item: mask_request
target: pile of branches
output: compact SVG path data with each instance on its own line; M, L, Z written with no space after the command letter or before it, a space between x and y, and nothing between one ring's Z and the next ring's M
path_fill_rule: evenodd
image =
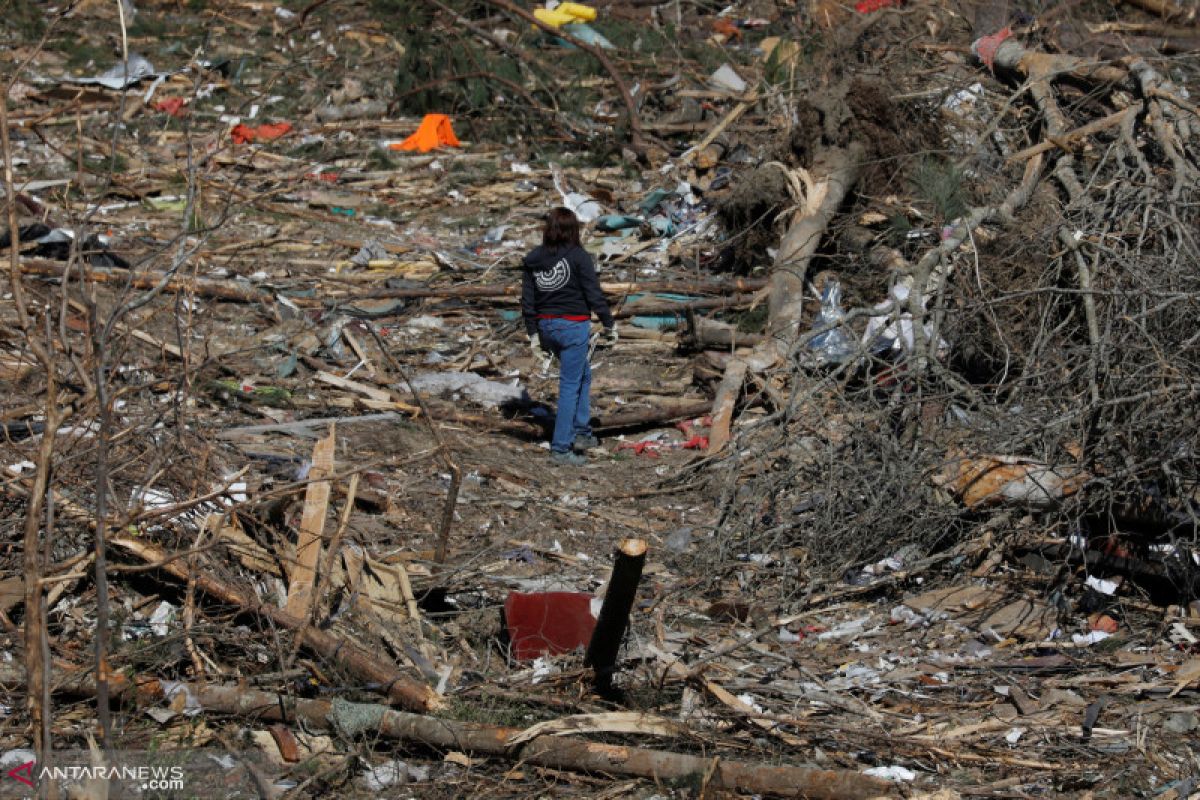
M955 88L920 86L909 97L930 97L922 121L945 131L931 180L929 152L880 152L864 116L849 101L841 107L849 122L825 131L783 165L799 188L799 212L778 217L786 229L772 268L771 345L743 358L778 387L769 415L745 424L711 481L724 500L717 536L729 554L799 553L807 575L840 576L850 565L894 555L909 543L920 553L940 551L990 530L1054 536L1087 547L1121 534L1137 534L1120 552L1134 561L1152 551L1169 554L1159 571L1179 596L1195 598L1200 439L1193 415L1198 391L1200 264L1200 111L1193 103L1196 75L1184 63L1153 54L1099 60L1032 45L1037 24L1013 37L979 37L974 68L985 92L971 90L973 123L950 114ZM832 275L817 269L837 270L850 302L839 315L814 317L815 299ZM796 99L797 114L828 99L828 82ZM832 331L851 346L833 358L821 348ZM822 206L822 197L852 186L846 202ZM882 159L901 167L879 176ZM923 207L924 232L910 224ZM884 200L898 183L909 191Z

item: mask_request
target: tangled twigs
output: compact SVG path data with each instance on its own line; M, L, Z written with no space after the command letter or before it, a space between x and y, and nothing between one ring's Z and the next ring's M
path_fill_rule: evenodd
M637 153L645 152L645 135L635 101L622 75L601 48L583 41L567 32L549 25L537 18L531 13L506 0L485 0L488 4L521 18L546 32L564 40L594 57L608 74L621 95L625 107L630 128L631 146Z
M830 574L857 560L879 559L908 542L926 549L976 530L979 523L929 482L955 450L1037 460L1090 479L1078 492L1041 507L1042 523L1107 535L1113 523L1104 508L1154 501L1182 516L1200 483L1197 430L1188 421L1200 351L1193 310L1200 305L1200 279L1188 265L1200 261L1197 237L1197 109L1169 79L1141 60L1105 63L1032 51L1010 38L999 45L993 66L1026 77L1005 108L1026 100L1034 113L1036 138L1024 149L1001 143L1001 158L982 156L986 141L971 139L970 178L990 189L1003 179L1013 183L999 203L977 205L937 225L938 242L918 250L877 243L864 254L874 268L887 271L894 288L884 302L849 309L830 325L796 336L785 363L792 396L785 411L743 426L720 478L720 539L741 552L803 554L802 567L784 557L770 566L781 575ZM803 354L813 338L840 327L860 351L843 363L816 371ZM860 337L863 316L903 333L882 356ZM1091 87L1083 103L1064 89ZM796 238L812 247L812 231ZM837 207L829 228L844 220ZM784 241L780 254L797 252Z

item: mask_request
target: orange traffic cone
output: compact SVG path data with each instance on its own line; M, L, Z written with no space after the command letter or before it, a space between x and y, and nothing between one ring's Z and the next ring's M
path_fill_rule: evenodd
M399 144L390 144L390 149L398 150L427 152L441 146L459 147L460 143L456 137L452 128L450 118L444 114L426 114L416 132Z

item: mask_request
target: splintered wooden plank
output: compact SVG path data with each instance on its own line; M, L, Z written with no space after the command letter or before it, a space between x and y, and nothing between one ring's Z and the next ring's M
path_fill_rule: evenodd
M331 423L328 435L315 444L296 551L296 564L289 587L286 612L301 619L306 619L311 605L317 565L320 557L322 536L331 493L331 485L329 477L333 473L336 438L335 431L336 423Z
M713 406L708 454L714 454L720 452L730 438L730 428L736 403L741 391L748 365L739 359L733 359L728 364L722 380L718 388Z

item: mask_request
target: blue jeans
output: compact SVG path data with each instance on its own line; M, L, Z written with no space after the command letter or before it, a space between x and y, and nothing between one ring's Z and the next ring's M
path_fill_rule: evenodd
M575 436L590 434L590 396L591 374L588 358L590 327L589 322L560 319L543 319L538 322L541 340L545 346L559 358L560 366L558 403L551 448L552 452L566 452L571 450Z

